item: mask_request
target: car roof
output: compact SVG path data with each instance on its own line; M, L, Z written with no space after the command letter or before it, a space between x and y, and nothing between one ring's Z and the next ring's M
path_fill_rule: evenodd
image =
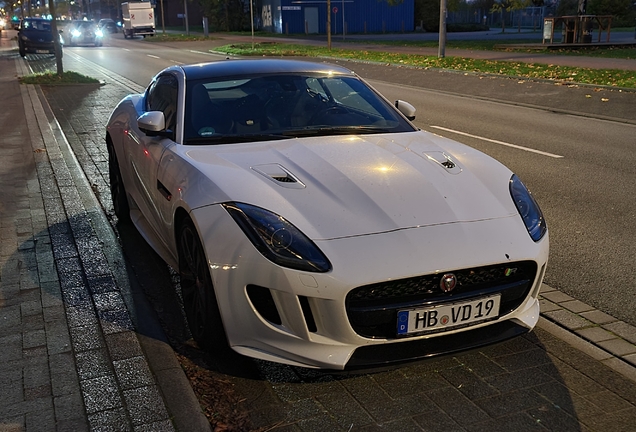
M281 59L247 59L245 60L229 60L198 64L180 66L184 72L187 80L195 80L207 78L216 78L260 74L307 73L349 75L353 75L353 72L343 67L325 63L316 63L305 61Z

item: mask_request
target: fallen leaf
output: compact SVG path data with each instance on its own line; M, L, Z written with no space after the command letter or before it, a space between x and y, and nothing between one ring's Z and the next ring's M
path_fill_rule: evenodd
M587 98L591 98L591 95L590 94L586 94L585 97Z
M601 98L601 101L603 102L607 102L610 100L607 98Z

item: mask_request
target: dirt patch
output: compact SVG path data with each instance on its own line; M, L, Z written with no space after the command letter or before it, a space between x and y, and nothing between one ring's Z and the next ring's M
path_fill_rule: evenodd
M244 399L236 394L233 383L224 375L214 371L212 366L213 362L208 354L191 345L186 344L179 347L176 353L178 359L198 399L204 413L208 419L214 432L253 431L264 431L254 428L249 418L249 414L243 405Z

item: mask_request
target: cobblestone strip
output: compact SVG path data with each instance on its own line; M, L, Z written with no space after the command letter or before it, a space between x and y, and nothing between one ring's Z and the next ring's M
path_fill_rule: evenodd
M540 295L541 316L589 342L601 350L591 354L601 362L636 382L636 332L636 327L615 318L558 290L543 284Z
M141 349L120 290L115 282L91 217L92 208L85 205L81 189L86 182L80 169L73 170L77 163L67 164L67 159L72 158L72 153L56 139L46 114L39 102L30 106L30 101L40 101L35 86L27 86L23 91L25 105L34 110L34 116L30 120L29 129L42 131L43 147L39 147L41 159L37 165L38 176L41 180L45 211L50 233L50 248L59 279L59 288L68 323L60 323L59 328L66 329L72 351L83 400L68 401L66 410L70 413L86 412L91 430L145 430L174 431L162 399Z
M19 108L27 120L16 125L3 124L3 130L9 131L2 147L2 214L0 226L2 272L0 278L0 360L2 367L0 374L0 429L14 431L77 431L88 430L71 344L47 219L44 196L53 197L51 185L55 184L44 141L37 128L27 89L18 87L15 97L21 101ZM1 58L4 67L12 67L11 79L15 79L16 63L9 54ZM32 144L24 147L25 140Z

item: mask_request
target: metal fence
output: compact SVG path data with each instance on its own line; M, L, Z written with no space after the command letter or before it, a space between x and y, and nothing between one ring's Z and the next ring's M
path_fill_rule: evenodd
M540 30L542 27L544 17L555 16L556 11L554 7L528 7L523 9L508 12L502 11L492 12L488 9L472 8L448 13L447 23L479 23L487 25L492 28L501 27L503 21L506 28L519 28Z

